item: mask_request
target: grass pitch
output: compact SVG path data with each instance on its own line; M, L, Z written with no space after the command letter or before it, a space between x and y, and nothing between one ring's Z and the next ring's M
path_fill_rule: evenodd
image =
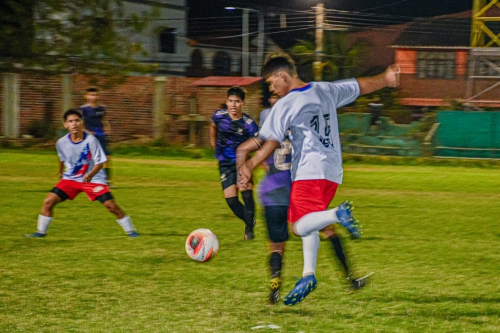
M23 234L35 231L37 216L44 197L56 182L57 158L54 154L39 154L3 151L0 157L0 332L384 332L494 332L500 330L500 255L499 251L500 177L498 169L480 168L351 164L345 165L345 179L332 205L347 199L354 201L356 216L364 227L364 239L346 242L355 271L360 275L374 270L372 282L359 292L350 295L332 256L329 242L321 242L317 273L318 287L303 303L293 307L267 305L268 280L266 231L262 218L258 220L255 241L243 242L244 225L232 215L223 198L215 161L159 158L115 157L114 164L117 202L131 215L141 235L137 240L126 237L110 214L98 203L92 203L82 194L72 202L65 202L56 207L54 220L45 239L23 239ZM210 228L220 240L220 252L213 261L198 263L187 258L183 244L190 231L202 227ZM293 237L288 243L285 258L283 293L289 292L302 272L301 241ZM267 325L280 326L274 330Z

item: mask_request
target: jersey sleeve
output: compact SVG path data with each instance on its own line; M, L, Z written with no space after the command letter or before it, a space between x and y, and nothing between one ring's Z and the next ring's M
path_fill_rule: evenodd
M272 140L280 142L285 138L287 129L290 127L291 111L284 102L283 100L279 100L273 107L273 111L269 113L259 132L259 137L263 140Z
M336 106L339 107L349 104L355 101L357 97L359 97L360 93L360 89L358 81L353 78L351 79L340 80L328 83L328 86L331 92L336 103Z
M248 128L249 137L258 137L259 135L259 128L256 122L250 118L248 118L252 120L251 121L250 123L249 121Z
M98 140L94 137L92 137L92 138L89 142L89 148L91 152L92 159L94 163L95 164L99 164L103 163L107 161L107 157L103 149Z
M211 117L211 122L216 125L218 124L218 118L220 117L217 117L218 110L214 112Z

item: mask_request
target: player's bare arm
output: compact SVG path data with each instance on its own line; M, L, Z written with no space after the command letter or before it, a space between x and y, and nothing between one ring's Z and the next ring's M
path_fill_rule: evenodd
M216 144L217 130L217 126L213 123L211 123L210 128L210 146L211 144L212 148L215 148Z
M105 163L99 163L101 164L96 164L91 171L84 175L83 180L84 183L89 182L90 182L95 175L103 168L104 164Z
M360 95L365 95L387 87L395 88L395 87L399 86L399 79L400 69L399 65L391 65L382 73L378 75L370 77L357 78L360 88Z
M59 165L58 172L59 179L62 179L63 174L64 170L64 163L63 161L59 161Z
M253 152L258 150L262 145L262 140L258 138L252 138L239 145L236 152L236 167L239 168L248 158L249 154Z
M241 165L238 169L238 186L241 186L241 188L246 188L246 184L251 180L252 174L254 168L264 162L266 158L270 156L279 145L279 142L271 139L265 141L261 148L254 154L254 156Z
M110 123L106 116L103 116L102 122L103 126L103 129L106 134L109 135L111 134L111 128Z

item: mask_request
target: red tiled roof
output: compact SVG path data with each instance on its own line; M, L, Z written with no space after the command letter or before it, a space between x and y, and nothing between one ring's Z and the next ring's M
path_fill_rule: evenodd
M259 77L241 77L219 76L209 76L196 81L192 83L192 85L201 86L221 86L225 87L238 86L247 86L259 81L263 78Z

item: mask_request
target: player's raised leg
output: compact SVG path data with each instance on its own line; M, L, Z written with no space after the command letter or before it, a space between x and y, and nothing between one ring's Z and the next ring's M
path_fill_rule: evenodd
M347 257L341 238L337 234L333 225L330 225L325 228L322 231L324 235L332 244L333 254L337 259L340 264L346 280L350 285L351 292L360 289L365 286L368 282L368 277L372 274L368 274L362 277L353 277L351 266Z

